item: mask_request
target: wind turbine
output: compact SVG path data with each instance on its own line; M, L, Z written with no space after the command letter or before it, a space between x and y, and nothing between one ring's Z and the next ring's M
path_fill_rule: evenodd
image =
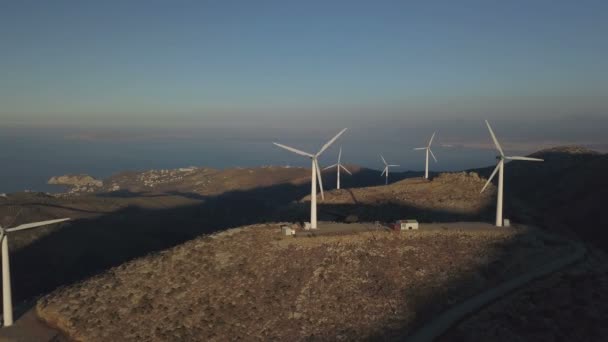
M385 167L381 175L386 175L385 180L385 184L388 184L388 181L389 167L398 167L401 165L390 164L389 165L381 154L380 156L381 158L385 166Z
M503 198L504 176L504 168L505 160L541 161L540 162L544 161L543 159L533 158L518 156L505 156L503 151L488 121L486 119L485 122L496 147L500 155L496 157L499 162L481 191L482 193L490 183L495 175L499 170L498 191L497 197L496 216L496 227L503 227Z
M70 220L70 218L64 218L62 219L58 219L24 224L11 228L5 228L0 225L0 238L2 241L2 273L3 295L3 322L5 327L13 325L12 293L11 286L8 239L8 234L17 231L29 229Z
M303 156L308 157L312 160L311 191L311 212L310 216L311 224L311 229L317 229L317 194L316 190L317 187L316 182L318 178L322 199L324 199L322 180L321 173L318 163L318 157L331 145L348 129L344 128L323 146L321 148L316 154L311 154L291 147L274 142L275 145L287 150Z
M425 147L414 148L414 150L426 150L426 157L425 170L425 174L424 178L428 180L429 160L429 153L437 163L437 160L433 153L431 149L431 145L433 141L436 132L435 131L432 135L430 140L427 146Z
M322 170L326 170L336 167L337 171L337 189L340 189L340 169L342 169L350 175L352 175L352 173L344 167L341 163L341 157L342 149L341 146L339 152L338 157L338 161L337 163L327 167Z

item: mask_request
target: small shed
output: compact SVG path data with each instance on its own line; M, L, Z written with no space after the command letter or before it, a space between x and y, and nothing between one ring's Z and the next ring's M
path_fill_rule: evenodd
M295 231L292 227L285 225L281 227L281 228L283 235L289 236L294 235L295 235Z
M396 222L395 227L396 229L401 230L410 230L415 229L415 230L419 229L419 224L417 220L409 219L407 220L400 220Z

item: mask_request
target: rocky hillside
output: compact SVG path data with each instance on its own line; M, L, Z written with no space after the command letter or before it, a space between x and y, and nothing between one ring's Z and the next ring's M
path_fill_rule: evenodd
M169 250L124 264L88 280L52 293L38 301L37 311L41 318L65 332L73 339L87 341L190 341L265 340L307 341L312 340L400 340L414 328L450 305L565 253L568 246L545 243L540 235L527 228L497 230L492 227L472 231L464 230L465 224L446 225L444 229L397 234L387 231L361 233L355 235L309 238L282 236L278 224L267 224L239 228L194 240Z
M53 177L48 180L48 184L57 185L62 185L70 188L70 191L74 193L89 193L99 191L103 188L103 181L94 178L90 176L85 174L80 175L69 175L59 176Z
M72 221L61 225L30 230L14 234L11 238L11 248L13 268L13 281L21 285L13 294L16 303L79 280L132 259L185 242L200 235L238 226L267 222L309 220L306 211L286 209L310 192L310 169L265 166L265 168L216 170L199 168L188 168L161 171L127 172L103 180L103 185L93 192L83 191L79 185L73 188L73 193L55 194L33 193L13 193L0 198L0 216L6 225L71 216ZM376 184L382 181L379 171L350 167L355 176L343 179L344 187L354 183L359 186L369 183ZM335 172L328 172L323 174L328 185L335 181ZM85 175L74 178L62 178L66 182L70 179L80 184L89 180ZM412 176L403 172L402 177Z
M550 276L536 281L476 313L451 329L439 341L456 341L469 342L480 341L556 341L560 340L571 341L604 341L608 333L608 327L605 323L608 307L608 256L599 251L593 251L582 261Z

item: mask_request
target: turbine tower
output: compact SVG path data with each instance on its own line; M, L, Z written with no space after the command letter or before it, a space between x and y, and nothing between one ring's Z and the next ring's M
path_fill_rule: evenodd
M398 167L401 165L390 164L389 165L381 154L380 156L381 158L385 166L385 167L381 175L385 175L385 184L388 184L389 168L390 167Z
M318 157L331 145L348 129L346 127L324 145L321 148L316 154L311 154L291 147L274 142L275 145L292 152L310 158L312 162L311 189L311 212L310 217L311 229L317 229L317 187L316 182L318 178L322 199L324 199L322 180L321 173L318 163Z
M428 180L429 162L429 153L435 161L436 162L438 161L437 160L433 153L431 149L431 145L433 141L436 132L434 132L431 137L429 142L427 146L425 147L414 148L414 150L426 150L426 157L425 170L425 174L424 178Z
M352 173L344 167L341 163L341 157L342 149L340 146L338 157L338 161L337 163L327 167L322 170L326 170L336 167L337 171L337 189L340 189L340 169L342 169L350 175L352 175Z
M2 273L3 295L3 322L5 327L11 326L13 322L12 294L11 287L10 266L9 257L8 238L8 234L17 231L29 229L70 220L69 218L65 218L59 219L24 224L11 228L5 228L0 225L0 236L2 247Z
M498 161L497 165L486 183L482 189L480 193L484 191L490 183L499 170L498 191L497 197L496 216L496 221L495 225L498 227L503 227L503 200L504 178L504 168L505 160L541 161L539 162L545 161L542 159L518 156L505 156L503 151L488 121L486 119L485 122L496 147L496 148L500 154L496 158Z

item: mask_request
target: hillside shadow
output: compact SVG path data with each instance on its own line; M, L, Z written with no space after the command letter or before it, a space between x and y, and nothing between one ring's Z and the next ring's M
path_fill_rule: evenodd
M173 197L178 196L199 199L200 203L160 209L148 209L133 205L108 213L102 213L96 217L79 219L65 224L62 228L44 236L24 247L11 253L13 296L16 303L47 293L60 286L68 285L138 257L174 246L199 236L234 227L268 222L305 221L309 219L309 204L296 202L310 192L309 185L282 184L269 187L257 188L245 191L232 191L216 196L205 196L187 193L172 193ZM319 202L319 219L341 221L351 212L358 212L360 220L385 221L416 215L422 221L438 220L442 221L471 219L471 217L451 213L435 212L387 203L376 206L362 205L327 205ZM65 209L70 207L58 206Z
M505 192L504 209L505 217L521 221L531 222L547 230L582 239L608 252L608 230L604 229L606 225L604 199L608 197L608 177L604 177L608 172L608 155L595 153L570 153L558 151L546 151L532 154L531 156L544 159L544 162L510 162L505 165ZM487 178L493 170L495 165L471 170ZM497 182L496 176L493 183Z
M13 258L15 291L15 298L22 299L31 298L40 293L46 293L60 286L67 286L132 259L164 249L201 235L236 226L277 221L295 221L308 218L308 203L293 203L309 191L308 186L281 185L283 186L227 193L200 204L168 209L149 209L129 207L95 219L79 220L17 252ZM415 317L403 322L395 321L392 315L388 315L376 323L372 329L364 334L359 331L333 328L323 331L320 336L311 336L312 339L332 340L337 335L372 341L387 340L400 341L423 324L445 309L462 299L508 279L514 273L506 265L505 260L514 258L513 250L522 244L522 237L501 243L478 264L449 279L431 277L405 289L390 272L388 265L403 262L403 258L396 254L380 259L368 254L363 254L358 261L366 264L370 282L363 295L373 297L382 296L386 298L407 298L402 302L391 304L393 312L415 311ZM427 210L421 208L385 203L374 205L336 205L319 203L320 218L342 221L344 215L359 213L361 220L391 221L395 219L414 216L423 222L451 222L464 221L476 218L474 214L466 215L452 212ZM445 255L407 256L415 259L422 273L431 258L452 259L449 248ZM285 204L285 210L276 210L276 205ZM479 246L473 245L466 247L473 250ZM445 267L451 268L449 260ZM272 198L264 197L274 193Z
M270 222L281 222L308 221L309 204L296 202L310 192L310 184L295 185L291 184L281 184L273 186L242 191L232 191L216 196L203 196L196 194L173 192L171 196L180 196L201 200L201 203L162 209L149 209L131 206L92 218L76 220L11 254L13 291L13 299L20 311L15 312L17 317L34 304L33 299L62 286L68 286L132 259L169 248L199 236L238 226ZM344 221L348 215L355 213L361 221L391 221L404 218L416 218L422 222L448 222L472 220L485 216L484 212L467 215L445 211L435 211L387 202L376 205L368 205L359 203L335 205L319 202L319 216L321 220ZM425 310L422 302L420 310Z

